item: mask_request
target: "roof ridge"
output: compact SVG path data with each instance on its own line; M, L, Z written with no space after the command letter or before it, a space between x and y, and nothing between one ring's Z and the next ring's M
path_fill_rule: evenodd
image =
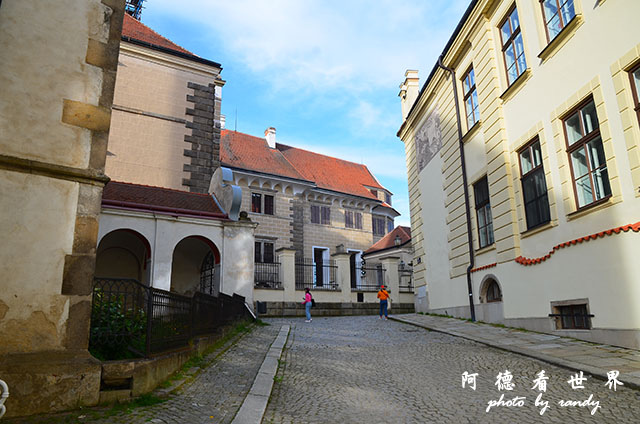
M199 58L200 57L189 50L167 38L156 31L141 21L134 18L128 14L125 13L125 20L127 16L128 18L132 19L152 32L159 37L168 42L178 47L186 52L191 55ZM137 38L129 36L130 38L138 40ZM139 40L140 41L145 41L143 40ZM152 44L154 43L149 43Z
M113 183L122 184L132 186L161 189L162 190L171 191L175 192L201 196L212 197L212 195L208 193L200 193L187 191L164 187L128 182L112 180L106 184Z

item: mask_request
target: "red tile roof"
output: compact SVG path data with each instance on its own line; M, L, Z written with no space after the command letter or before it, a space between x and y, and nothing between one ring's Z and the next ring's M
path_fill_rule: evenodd
M306 180L287 159L283 156L279 150L269 148L265 139L237 132L222 129L221 136L220 159L222 163L233 167L275 175L301 180Z
M175 51L181 53L196 57L198 57L189 51L183 48L157 33L136 19L125 13L124 17L122 35L124 36L156 46Z
M335 191L342 192L364 197L377 199L367 187L382 189L383 188L364 165L284 145L280 144L276 147L296 168L305 178L316 183L317 187Z
M205 218L222 219L227 217L220 209L211 195L207 194L194 193L165 188L111 181L103 189L102 206L156 212L179 216L196 216Z
M303 180L315 183L317 187L330 190L372 199L377 199L367 187L384 189L370 172L365 165L355 163L277 143L275 149L269 148L265 139L227 130L223 130L221 134L221 145L220 152L221 162L227 166Z
M397 226L397 227L377 242L370 248L363 253L368 254L396 247L395 242L396 236L399 236L401 240L400 247L411 240L411 228L403 226Z

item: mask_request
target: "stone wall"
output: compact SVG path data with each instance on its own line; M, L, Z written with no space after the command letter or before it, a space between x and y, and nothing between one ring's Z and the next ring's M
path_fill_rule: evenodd
M0 375L9 384L11 395L6 404L8 416L58 410L98 402L92 387L99 384L99 364L87 353L93 274L102 188L108 179L104 174L104 169L125 0L89 0L81 2L65 0L50 4L4 0L0 16L0 48L3 52L3 71L0 75L0 194L0 230L11 242L0 245L0 265L4 281L0 296Z
M219 165L220 115L221 88L225 83L219 79L220 68L196 62L122 41L115 89L114 110L109 138L109 152L106 165L106 174L114 180L204 193L208 190L212 174Z

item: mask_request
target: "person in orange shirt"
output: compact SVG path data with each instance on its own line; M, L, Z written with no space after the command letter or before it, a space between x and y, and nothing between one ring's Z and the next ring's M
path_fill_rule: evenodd
M377 298L381 299L380 300L380 319L382 319L384 314L384 319L387 320L388 316L388 300L390 297L389 293L385 290L385 286L381 285L380 289L377 294Z

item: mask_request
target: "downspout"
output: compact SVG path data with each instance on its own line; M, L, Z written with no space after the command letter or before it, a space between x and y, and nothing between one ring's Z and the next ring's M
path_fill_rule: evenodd
M450 73L452 80L456 114L460 156L461 160L461 165L465 203L465 207L467 227L468 246L470 263L466 272L471 320L475 322L475 312L473 296L473 291L471 279L471 271L474 266L474 252L472 238L471 220L468 189L463 139L462 134L460 113L456 82L455 71L451 68L444 66L442 62L443 56L441 55L438 59L437 65L444 70Z

